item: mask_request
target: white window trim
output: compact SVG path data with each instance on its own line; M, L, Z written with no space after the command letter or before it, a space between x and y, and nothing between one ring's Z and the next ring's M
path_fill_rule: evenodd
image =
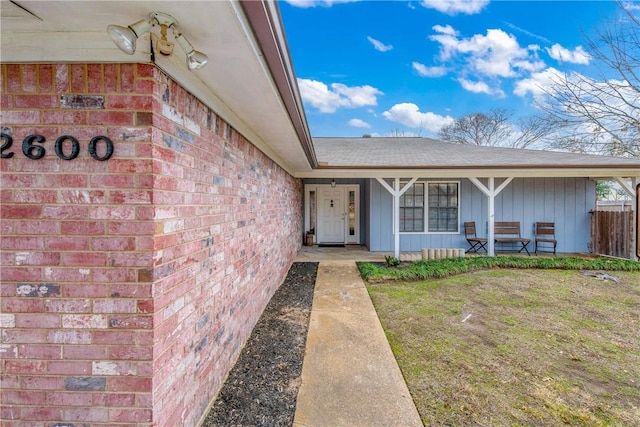
M449 180L445 181L435 180L418 180L413 184L421 183L425 184L424 204L425 202L424 211L424 216L423 223L426 231L421 232L405 232L401 231L400 234L405 235L423 235L427 234L432 235L449 235L460 234L460 225L461 203L461 186L460 181L455 181ZM456 184L458 189L457 223L457 231L428 231L429 197L428 184Z

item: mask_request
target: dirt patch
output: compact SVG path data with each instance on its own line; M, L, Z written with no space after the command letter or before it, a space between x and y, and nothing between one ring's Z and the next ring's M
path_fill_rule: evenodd
M285 280L269 302L228 377L203 424L207 427L216 426L224 427L237 426L292 426L294 418L297 394L301 383L300 379L318 264L311 262L300 262L292 265Z

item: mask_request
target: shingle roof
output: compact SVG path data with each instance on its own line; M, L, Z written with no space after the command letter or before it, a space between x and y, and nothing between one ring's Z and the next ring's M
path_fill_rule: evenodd
M436 169L491 168L493 169L512 168L631 168L638 167L640 176L640 159L570 153L549 151L476 146L453 144L427 138L370 137L372 138L312 138L320 168L391 168L402 169L407 168Z

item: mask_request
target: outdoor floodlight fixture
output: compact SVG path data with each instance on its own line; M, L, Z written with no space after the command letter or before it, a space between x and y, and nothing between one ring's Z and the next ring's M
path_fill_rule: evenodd
M185 53L187 57L187 67L191 70L196 70L204 67L208 61L208 57L203 53L194 49L191 43L187 40L185 36L177 30L177 21L170 15L160 12L153 12L148 20L140 20L126 27L115 25L108 25L107 31L111 38L119 49L130 55L134 54L136 49L136 40L143 34L156 25L160 25L160 38L156 44L156 48L160 54L168 56L173 53L174 43L167 41L167 32L168 28L172 28L175 41Z

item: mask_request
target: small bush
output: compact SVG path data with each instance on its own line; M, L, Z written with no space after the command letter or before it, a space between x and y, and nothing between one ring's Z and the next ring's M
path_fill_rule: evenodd
M385 256L385 260L387 267L394 267L400 265L401 261L397 258L390 256Z

